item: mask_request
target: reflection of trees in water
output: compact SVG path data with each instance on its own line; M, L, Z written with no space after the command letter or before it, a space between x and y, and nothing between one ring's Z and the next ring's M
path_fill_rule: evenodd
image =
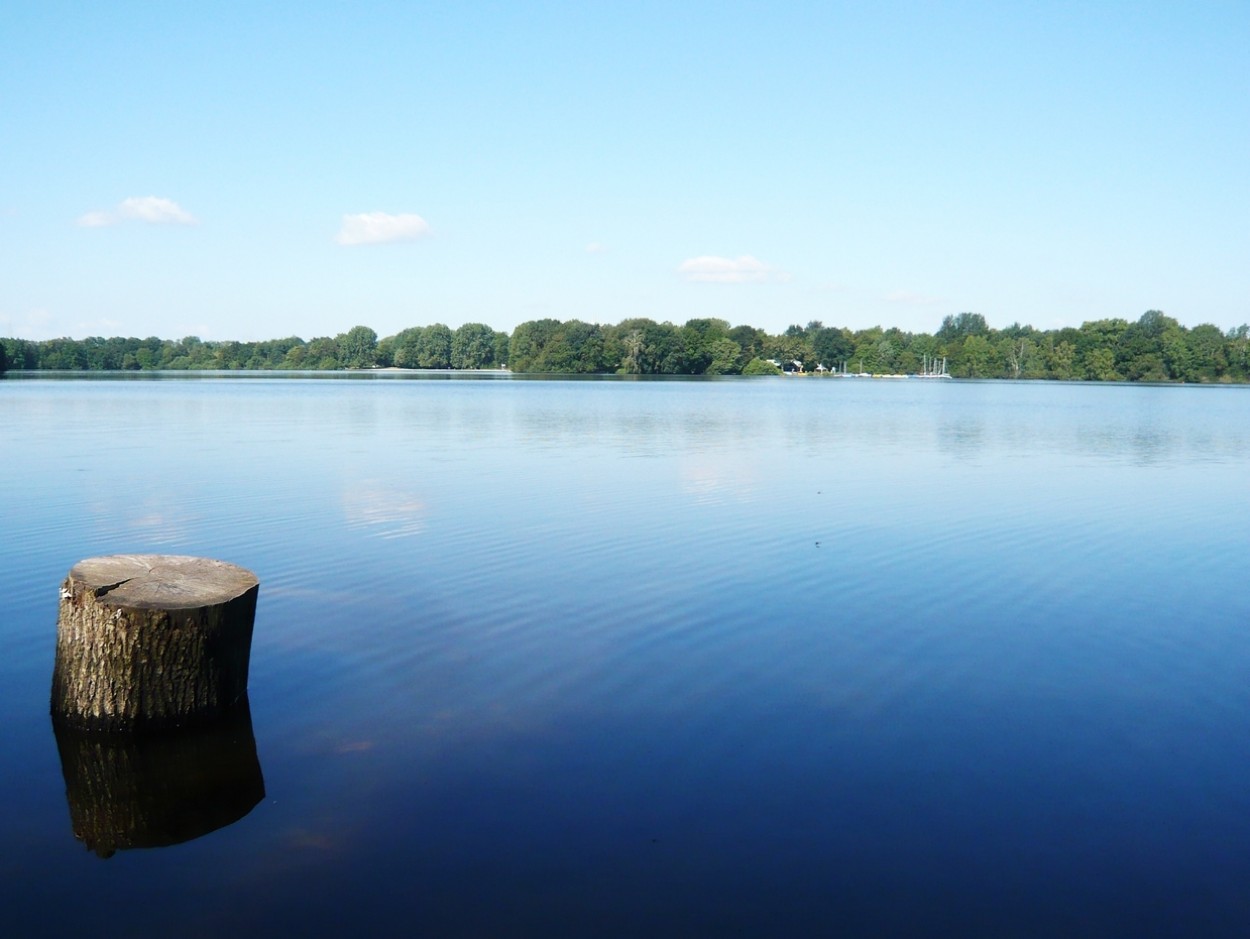
M246 699L241 706L221 721L188 730L146 734L106 735L80 732L54 725L74 834L88 849L107 859L118 849L161 847L192 840L238 821L263 799L265 791Z
M1017 424L1001 421L994 423L964 419L942 423L935 439L938 451L955 456L976 456L982 451L1023 455L1082 457L1147 466L1171 463L1214 462L1243 459L1250 446L1240 428L1228 428L1227 433L1185 428L1178 432L1160 423L1121 421L1080 424L1041 424L1036 421L1024 420Z

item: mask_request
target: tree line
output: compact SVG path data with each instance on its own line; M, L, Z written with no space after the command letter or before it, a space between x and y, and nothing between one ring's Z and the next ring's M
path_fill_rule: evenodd
M692 319L681 325L633 317L612 326L576 320L537 319L521 323L509 334L472 322L453 330L442 324L413 327L382 339L368 326L357 326L334 337L290 338L254 342L121 338L54 339L39 341L0 338L0 370L178 370L407 368L412 369L482 369L507 367L515 372L700 375L775 374L782 370L827 370L891 374L918 374L927 362L944 360L953 377L1119 381L1250 382L1250 325L1224 332L1210 323L1188 328L1158 310L1149 310L1134 322L1117 318L1085 322L1082 326L1045 331L1015 324L1003 329L992 329L980 313L948 315L934 334L878 327L856 330L810 322L776 334L714 318Z

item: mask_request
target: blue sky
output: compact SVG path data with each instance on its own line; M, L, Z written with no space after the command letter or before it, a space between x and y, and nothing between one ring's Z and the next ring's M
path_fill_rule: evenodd
M1046 329L1159 308L1190 326L1209 321L1226 330L1250 318L1250 3L493 3L67 3L8 0L0 38L0 336L120 335L252 339L336 334L363 323L385 337L413 324L483 322L501 330L538 317L613 322L635 315L676 322L711 315L780 332L790 322L934 331L947 313L981 312L994 327L1017 321Z

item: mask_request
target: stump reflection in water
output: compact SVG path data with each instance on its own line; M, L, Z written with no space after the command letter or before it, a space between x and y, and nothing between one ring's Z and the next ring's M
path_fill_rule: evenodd
M108 858L118 849L161 847L189 841L238 821L263 799L265 792L246 697L230 714L206 726L177 731L109 735L72 730L53 723L66 786L66 793L75 837L101 857Z

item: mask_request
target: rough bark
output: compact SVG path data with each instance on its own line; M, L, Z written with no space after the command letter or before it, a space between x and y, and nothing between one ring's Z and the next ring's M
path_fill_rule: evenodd
M50 705L54 719L66 726L110 732L181 726L224 714L245 697L258 580L251 572L232 564L203 558L155 555L120 555L83 560L73 567L61 590L56 658Z

